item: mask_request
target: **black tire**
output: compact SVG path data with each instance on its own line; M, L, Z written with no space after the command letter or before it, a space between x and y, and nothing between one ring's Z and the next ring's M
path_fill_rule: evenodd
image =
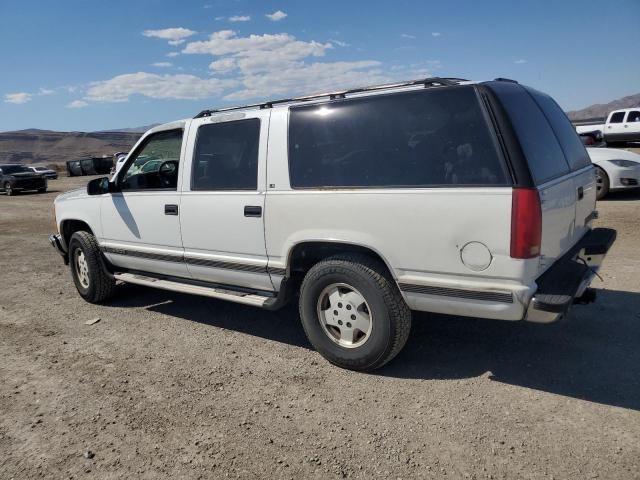
M4 186L4 190L7 196L12 196L16 194L11 185L10 182L5 182Z
M81 297L88 302L93 303L99 303L103 302L111 297L115 290L115 279L105 272L102 254L95 238L92 234L84 231L79 231L72 234L69 244L69 263L73 280L76 287ZM84 263L87 269L86 277L81 278L78 266L80 253L84 258Z
M47 187L43 187L43 188L38 189L38 193L46 193L47 189Z
M395 357L404 346L408 338L411 326L411 312L397 287L382 263L368 257L359 255L339 255L319 262L308 271L301 285L299 308L302 324L309 341L320 354L330 362L343 368L361 371L367 371L381 367ZM346 284L353 287L365 300L370 313L372 328L369 335L362 345L349 348L338 344L321 323L318 311L320 298L326 288L335 284Z
M609 193L610 185L609 177L603 169L597 166L596 167L596 199L599 200L603 199Z

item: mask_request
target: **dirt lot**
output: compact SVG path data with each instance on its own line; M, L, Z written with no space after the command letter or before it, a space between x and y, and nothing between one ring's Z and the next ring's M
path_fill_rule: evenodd
M603 270L596 305L575 307L569 320L548 326L415 314L411 340L393 363L375 374L360 374L333 368L309 347L297 318L295 305L275 314L225 302L123 285L111 304L97 307L83 302L75 291L67 269L46 241L53 226L51 203L56 194L88 181L63 178L50 182L51 193L0 198L0 478L400 478L640 478L640 197L640 193L621 194L599 204L600 224L618 229L619 236ZM102 320L91 327L83 323L96 316Z

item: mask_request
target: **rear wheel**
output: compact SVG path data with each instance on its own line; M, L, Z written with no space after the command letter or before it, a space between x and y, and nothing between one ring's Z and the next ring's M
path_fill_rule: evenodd
M344 368L364 371L379 368L395 357L405 344L409 334L411 323L411 312L393 281L382 264L365 256L351 255L333 257L320 262L311 268L305 277L301 287L300 302L300 313L303 326L309 340L319 353L332 363Z
M609 178L605 171L601 168L596 166L596 199L599 200L603 199L609 192L610 185Z
M7 196L11 196L15 195L15 191L14 191L10 182L6 182L4 185L4 189L6 193Z
M47 189L47 187L43 187L43 188L38 189L38 193L46 193Z
M107 274L103 266L100 250L94 236L88 232L80 231L73 234L69 243L69 261L72 277L76 287L81 297L91 303L100 303L108 299L113 295L115 288L115 281L113 277Z

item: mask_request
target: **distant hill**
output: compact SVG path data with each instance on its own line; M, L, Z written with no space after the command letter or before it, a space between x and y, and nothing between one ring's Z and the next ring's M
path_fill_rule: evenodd
M627 96L610 102L606 104L595 104L580 110L571 111L567 112L568 117L573 121L575 121L606 117L611 111L624 108L640 107L640 93L633 95Z
M131 129L132 131L88 132L62 132L33 129L0 133L0 163L6 163L13 162L30 164L37 163L61 163L69 160L108 155L121 151L129 151L146 129L142 126L145 130Z

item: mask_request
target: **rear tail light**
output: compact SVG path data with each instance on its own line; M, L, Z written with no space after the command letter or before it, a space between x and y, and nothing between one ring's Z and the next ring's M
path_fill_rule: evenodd
M511 239L510 257L514 258L523 259L533 258L539 255L541 250L542 224L542 220L541 203L537 189L529 188L514 188L512 192Z

